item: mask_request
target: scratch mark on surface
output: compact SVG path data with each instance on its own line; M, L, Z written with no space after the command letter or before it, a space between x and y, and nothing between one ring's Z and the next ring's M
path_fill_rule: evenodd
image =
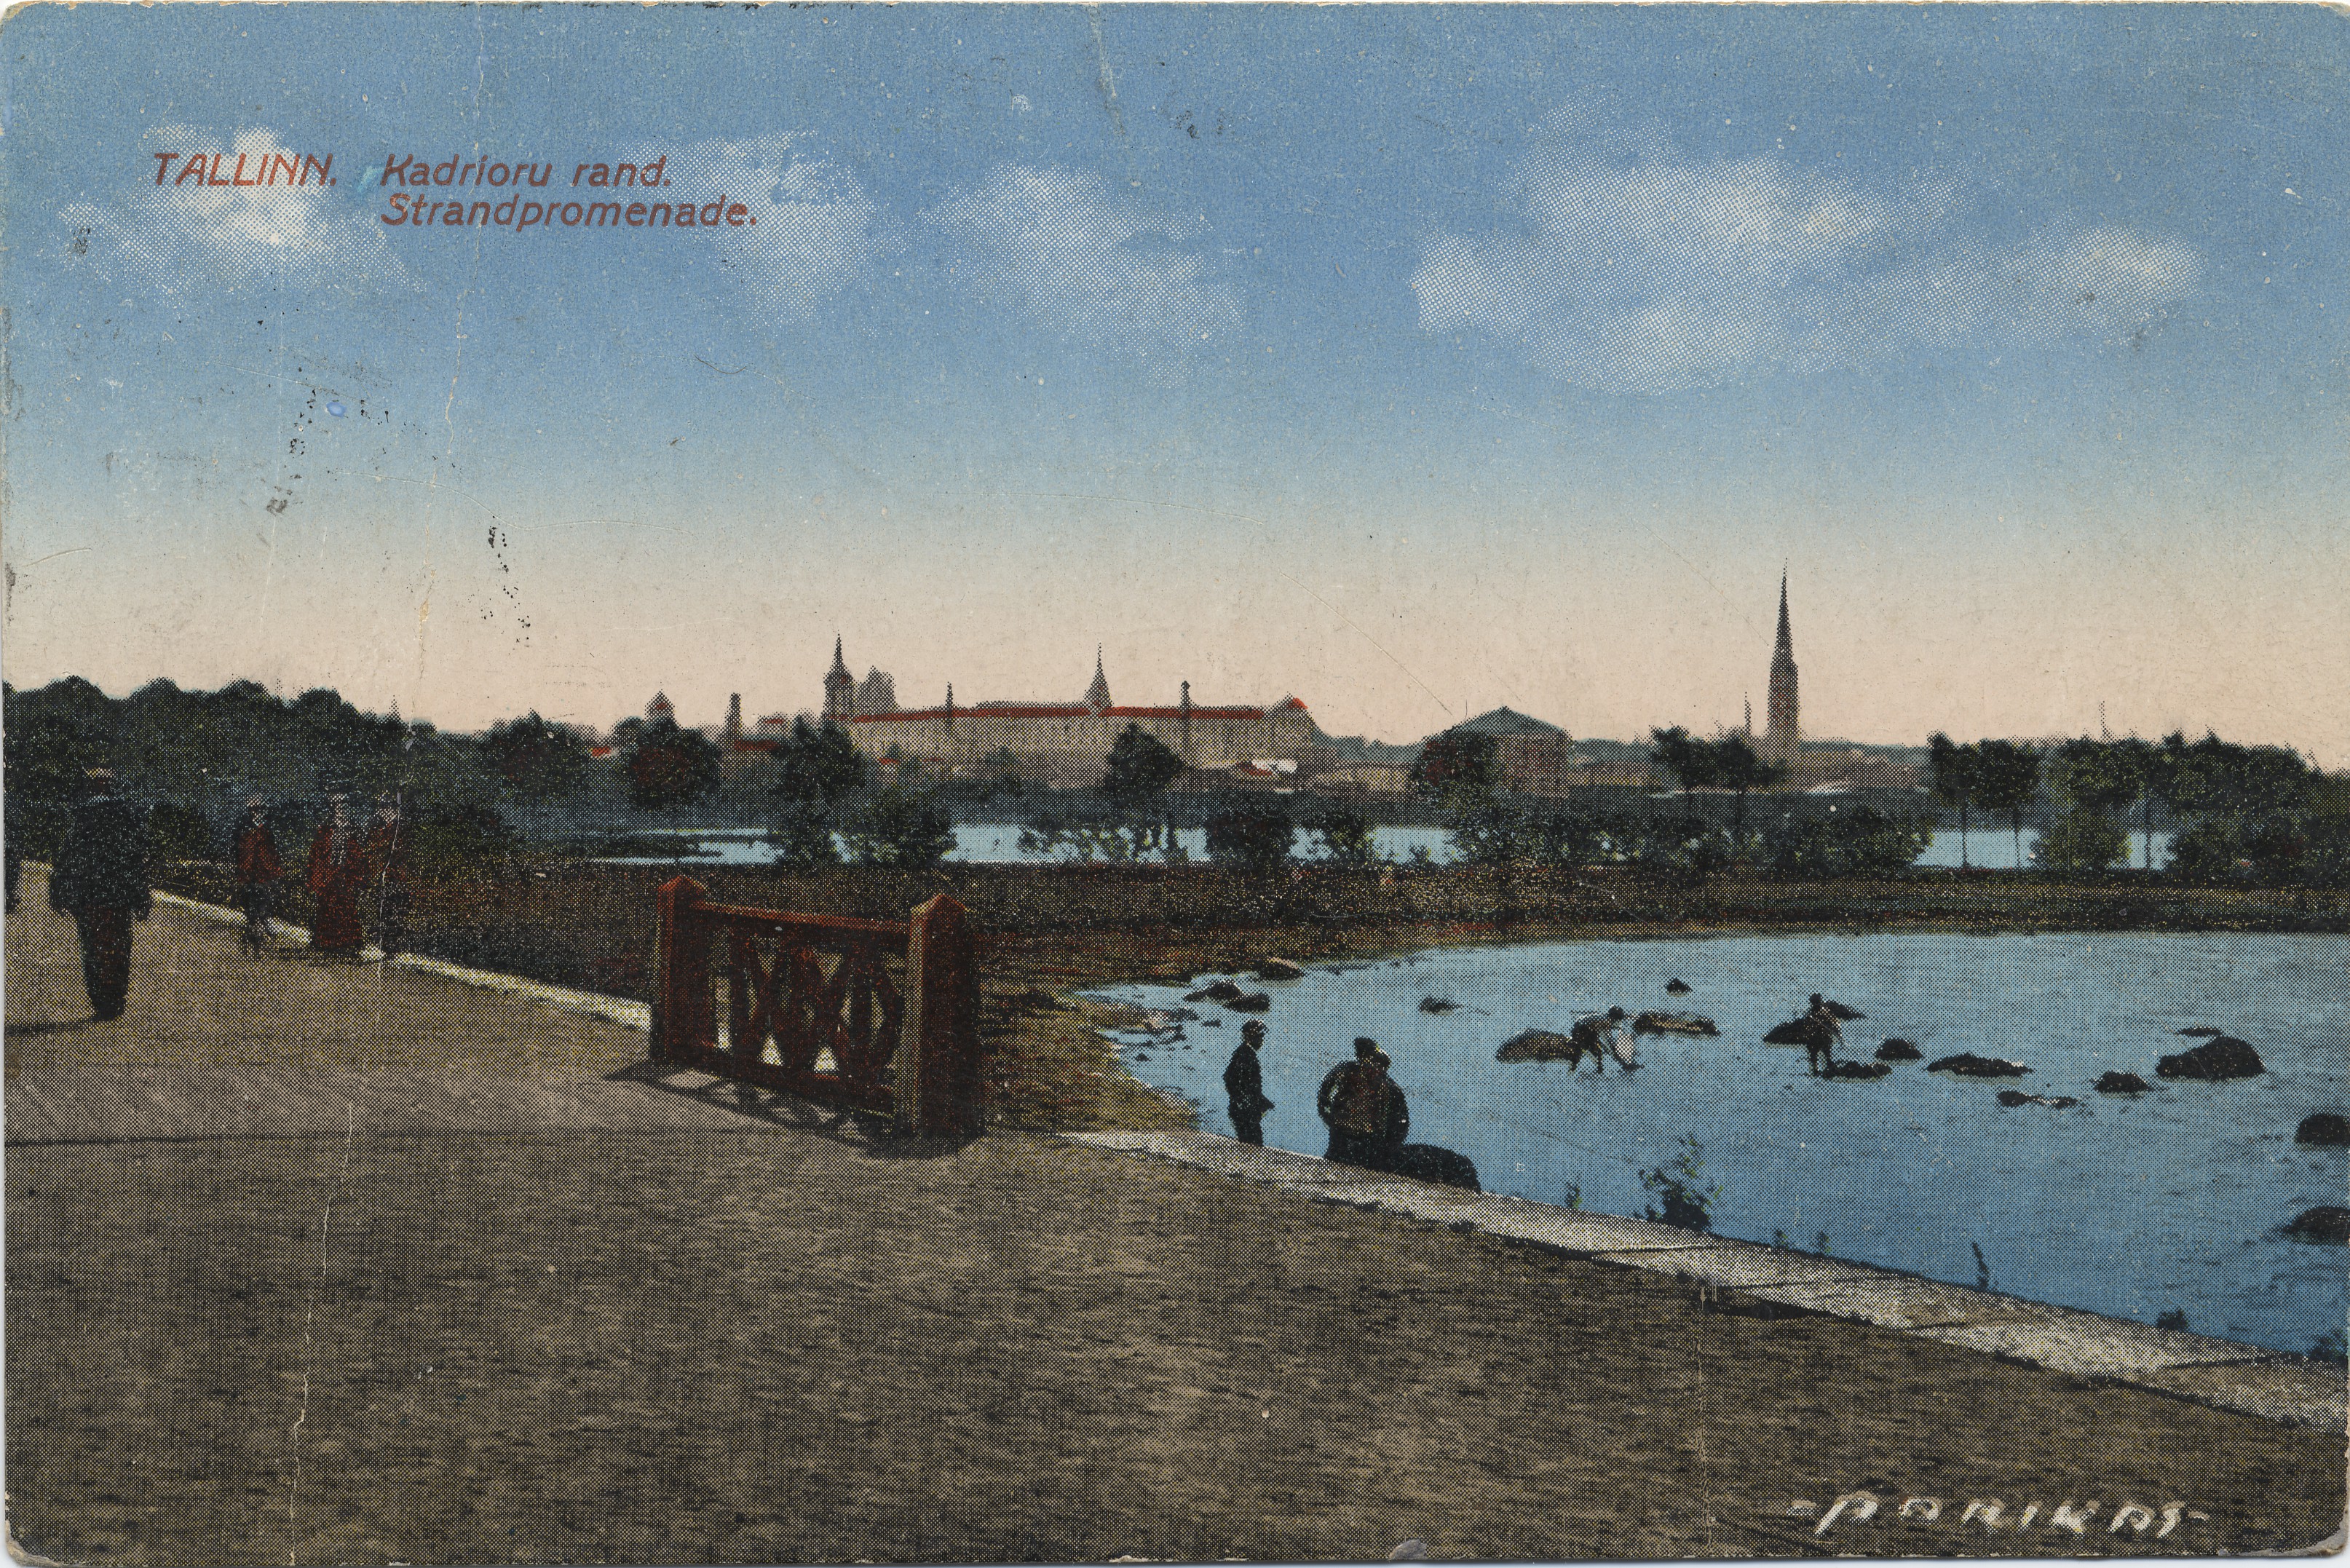
M322 1213L320 1234L320 1271L311 1288L303 1324L303 1388L297 1417L289 1432L289 1450L293 1464L287 1503L289 1538L288 1568L296 1568L298 1542L296 1529L296 1511L300 1475L299 1434L307 1419L307 1408L311 1386L313 1362L311 1329L319 1287L323 1284L328 1266L328 1237L333 1202L338 1199L348 1179L355 1125L355 1106L347 1101L347 1130L340 1171Z
M1117 97L1114 76L1107 52L1099 5L1088 6L1092 36L1096 47L1098 64L1098 83L1114 131L1122 142L1127 137Z
M26 570L63 556L88 551L93 546L74 546L50 554L26 564Z
M702 356L695 355L695 360L718 374L729 376L738 375L745 372L749 367L739 367L728 369L719 367Z

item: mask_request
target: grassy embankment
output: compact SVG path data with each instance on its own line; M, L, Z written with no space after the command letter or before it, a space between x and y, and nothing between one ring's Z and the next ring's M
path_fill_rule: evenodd
M1306 962L1359 958L1440 945L1586 937L1656 937L1730 931L2050 930L2340 933L2350 929L2350 896L2337 890L2193 888L2129 877L2089 884L2054 884L2031 874L1929 872L1881 882L1801 883L1741 877L1672 882L1617 872L1519 873L1460 869L1297 870L1269 880L1199 868L951 866L920 873L849 868L814 873L692 867L716 899L790 910L900 919L923 899L946 892L971 909L980 934L992 1114L1000 1125L1060 1129L1182 1126L1186 1113L1124 1075L1097 1029L1109 1012L1064 1000L1069 992L1144 976L1171 981L1245 969L1268 953ZM419 880L411 919L415 950L458 962L607 993L650 1000L654 979L654 891L674 868L515 860L494 869ZM172 867L163 885L191 896L227 902L226 868L188 863ZM307 922L307 899L295 891L283 915Z

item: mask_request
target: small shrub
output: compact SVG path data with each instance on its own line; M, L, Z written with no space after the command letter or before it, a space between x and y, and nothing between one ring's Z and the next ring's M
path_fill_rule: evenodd
M1332 864L1357 867L1370 865L1374 859L1371 825L1360 811L1343 804L1326 805L1306 819L1305 827L1320 839L1323 857Z
M1694 1136L1683 1135L1679 1154L1665 1163L1642 1173L1642 1185L1657 1196L1659 1202L1644 1208L1644 1219L1686 1229L1710 1231L1711 1206L1723 1195L1719 1183L1706 1183L1702 1166L1703 1146Z
M2128 847L2126 834L2110 814L2085 806L2075 806L2064 812L2043 834L2033 851L2033 861L2043 868L2061 874L2096 876L2126 858Z
M2188 1332L2189 1328L2189 1317L2183 1309L2174 1306L2160 1313L2157 1317L2155 1326L2160 1329Z
M901 869L922 870L935 867L955 846L952 817L932 797L892 786L878 790L856 802L841 829L851 857L860 865Z
M1205 823L1208 856L1215 864L1250 872L1269 872L1283 864L1289 856L1295 830L1284 805L1275 798L1259 795L1239 795L1210 815Z

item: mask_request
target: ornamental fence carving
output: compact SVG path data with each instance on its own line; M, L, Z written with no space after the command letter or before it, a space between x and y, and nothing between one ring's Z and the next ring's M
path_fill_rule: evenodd
M849 1110L888 1116L900 1136L965 1136L978 1130L977 977L967 911L943 894L920 906L905 923L785 912L711 902L702 884L680 876L659 888L658 996L654 1008L650 1056L661 1065L696 1070Z

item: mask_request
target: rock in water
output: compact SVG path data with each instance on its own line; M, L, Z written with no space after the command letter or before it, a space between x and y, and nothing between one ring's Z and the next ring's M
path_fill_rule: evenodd
M1929 1064L1928 1071L1951 1073L1958 1075L1976 1077L2003 1077L2022 1075L2032 1071L2027 1065L2009 1060L1988 1058L1970 1053L1961 1053L1933 1061Z
M2144 1079L2134 1074L2109 1070L2098 1079L2094 1086L2098 1093L2136 1095L2149 1092L2152 1087Z
M2350 1209L2332 1206L2322 1206L2306 1211L2294 1219L2286 1228L2288 1233L2300 1239L2334 1243L2350 1242Z
M2215 1027L2208 1026L2191 1026L2177 1030L2176 1034L2186 1037L2210 1037L2222 1035L2224 1032Z
M1891 1072L1890 1064L1883 1062L1830 1061L1821 1075L1828 1079L1871 1080L1884 1077Z
M2074 1096L2043 1096L2017 1090L2003 1090L1997 1095L1997 1103L2005 1107L2013 1108L2027 1105L2038 1105L2053 1108L2067 1108L2080 1104Z
M1242 988L1232 981L1218 981L1206 987L1186 994L1184 998L1185 1002L1211 1001L1228 1003L1243 995Z
M1477 1191L1482 1191L1474 1164L1467 1157L1439 1146L1407 1144L1401 1148L1394 1168L1395 1173L1413 1179Z
M1670 1033L1700 1036L1715 1036L1720 1032L1712 1020L1694 1013L1648 1011L1639 1013L1632 1022L1634 1033L1648 1034Z
M1887 1039L1875 1054L1879 1062L1914 1061L1921 1059L1922 1054L1916 1044L1896 1037Z
M2305 1117L2297 1127L2294 1143L2327 1147L2350 1146L2350 1119L2338 1113L2317 1113Z
M2222 1033L2185 1053L2160 1057L2156 1070L2159 1077L2211 1080L2236 1079L2262 1075L2266 1070L2252 1046L2249 1043Z
M1497 1052L1496 1061L1503 1063L1534 1062L1557 1060L1579 1061L1585 1049L1570 1036L1545 1030L1529 1029L1505 1042Z
M1459 1004L1447 999L1430 996L1423 998L1418 1005L1419 1011L1432 1014L1443 1014L1458 1010Z
M1664 988L1668 995L1679 996L1690 994L1692 988L1677 978L1670 978Z
M1777 1024L1764 1035L1764 1044L1810 1045L1819 1037L1826 1034L1826 1025L1820 1021L1808 1015Z
M1261 981L1298 980L1303 978L1305 971L1301 966L1286 959L1268 956L1260 960L1254 970L1255 977Z
M1839 1021L1847 1022L1866 1019L1866 1014L1839 1002L1828 999L1821 1003L1823 1010Z
M1228 1009L1238 1012L1262 1012L1269 1011L1271 999L1266 992L1255 992L1237 995L1224 1002Z

